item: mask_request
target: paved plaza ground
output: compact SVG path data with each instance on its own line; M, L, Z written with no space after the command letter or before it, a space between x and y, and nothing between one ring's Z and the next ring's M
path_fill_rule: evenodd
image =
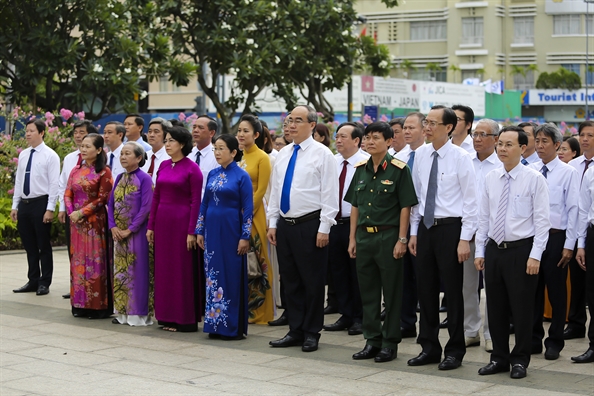
M347 394L370 395L439 395L462 394L497 395L527 395L594 394L594 364L573 364L569 358L582 353L588 348L586 339L568 341L558 361L546 361L542 354L533 356L526 379L512 381L507 373L483 377L477 374L477 370L488 362L489 356L482 346L469 348L461 368L451 371L439 371L436 365L409 368L405 361L421 352L414 339L405 339L400 345L397 360L380 364L370 361L353 361L350 356L362 348L364 341L362 336L348 336L346 332L330 333L322 332L319 351L305 354L300 348L274 349L268 346L268 341L284 336L289 328L250 325L248 339L241 341L210 340L204 333L167 333L156 326L137 328L112 324L110 320L92 320L75 318L71 315L69 302L60 296L69 289L69 271L66 251L54 252L55 262L54 278L49 295L37 297L34 293L14 294L11 290L26 283L26 259L24 253L0 255L0 395L126 395L130 394L189 395L322 395ZM338 319L338 315L326 315L325 322L332 323ZM448 332L441 329L441 337L444 342Z

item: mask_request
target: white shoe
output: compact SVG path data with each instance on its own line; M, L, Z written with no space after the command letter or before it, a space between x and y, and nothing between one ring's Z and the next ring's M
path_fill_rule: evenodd
M480 335L475 336L477 337L465 337L465 343L466 347L480 346Z
M492 340L485 340L485 350L488 352L492 352L493 350L493 345Z

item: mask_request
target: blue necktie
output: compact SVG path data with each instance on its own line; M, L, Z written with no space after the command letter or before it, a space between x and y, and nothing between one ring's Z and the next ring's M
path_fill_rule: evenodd
M435 205L437 190L437 184L438 162L437 163L438 154L435 150L432 155L434 156L431 169L429 177L427 193L425 201L425 209L424 214L423 221L427 229L430 229L433 225L434 221L435 209Z
M545 165L541 168L541 172L544 177L547 178L548 169L546 165Z
M113 169L113 165L114 155L112 152L110 156L109 168L112 169Z
M201 152L197 150L196 159L195 161L197 165L200 165L201 156Z
M521 163L526 166L529 164L527 160L523 158L522 157Z
M407 164L411 171L412 172L414 164L415 155L415 151L411 151Z
M294 150L291 158L288 165L286 172L282 189L281 197L280 208L285 215L289 211L290 207L290 192L298 151L301 147L298 145L294 145Z
M24 183L23 191L25 196L28 196L30 193L30 177L32 162L32 158L35 151L35 149L32 149L31 152L26 168Z

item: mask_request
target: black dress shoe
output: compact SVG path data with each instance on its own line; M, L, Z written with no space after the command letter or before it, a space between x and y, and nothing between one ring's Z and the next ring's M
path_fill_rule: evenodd
M324 309L324 315L333 314L338 313L338 309L330 305L327 305Z
M413 338L417 336L416 329L405 329L401 328L401 338Z
M380 352L375 356L374 361L378 363L387 362L391 361L395 359L397 354L395 349L387 348L381 348Z
M571 360L577 363L589 363L594 362L594 351L593 349L589 349L583 354L575 357L571 357Z
M40 285L37 290L36 293L37 296L45 295L49 294L49 288L48 286Z
M311 336L306 336L304 343L303 341L302 350L304 352L309 352L316 351L318 348L318 341L317 337Z
M430 356L426 353L425 352L421 352L418 356L409 360L408 360L407 364L410 366L420 366L429 364L440 363L441 359L440 356Z
M448 319L447 317L439 324L439 328L442 329L447 328L448 326Z
M36 292L38 288L34 285L31 285L28 281L26 284L19 288L13 290L14 294L15 293Z
M63 294L62 297L64 299L70 299L70 293L66 293L68 294Z
M385 321L386 315L386 311L384 308L381 312L380 316L380 320L383 321Z
M353 360L358 360L371 359L376 357L379 352L380 352L381 348L372 346L370 345L366 345L363 350L352 355Z
M567 327L564 331L563 336L564 340L568 340L580 338L584 338L585 336L585 329L582 329L582 330L570 327Z
M545 359L548 360L557 360L560 356L560 352L557 350L553 348L546 348L546 350L544 354Z
M502 372L509 372L510 368L509 369L509 364L505 364L493 361L487 365L479 369L478 374L481 375L490 375Z
M285 310L281 316L275 320L269 321L268 324L270 326L284 326L288 325L288 317Z
M511 370L510 377L514 379L518 379L526 377L527 373L526 371L526 367L521 364L514 364Z
M327 331L340 331L348 329L352 324L352 322L348 321L348 320L341 317L341 318L336 321L335 323L329 325L325 325L324 324L323 329Z
M300 346L303 344L303 340L301 339L296 338L289 335L287 335L281 339L269 342L269 345L273 347L285 347Z
M363 334L362 325L361 323L355 322L354 322L348 330L348 335L354 336L355 335L359 335Z
M459 360L452 356L446 356L442 362L438 365L438 369L441 370L452 370L457 368L461 366L461 360Z

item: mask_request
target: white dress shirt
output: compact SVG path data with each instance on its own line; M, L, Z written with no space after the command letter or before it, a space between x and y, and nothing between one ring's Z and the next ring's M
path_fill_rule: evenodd
M351 213L352 205L348 202L343 199L347 193L353 177L355 173L355 165L362 161L367 161L371 155L359 149L357 152L347 159L347 167L345 180L343 192L341 197L339 197L342 201L342 213L338 214L340 218L350 217ZM337 163L338 176L339 178L342 171L344 159L341 154L336 154L335 157ZM338 186L340 188L340 182Z
M582 155L570 161L568 164L574 167L578 172L578 180L579 178L581 184L583 182L584 172L586 164L586 159L585 155L582 154ZM589 163L588 169L589 169L594 167L594 161ZM594 160L594 156L593 158L589 159Z
M531 164L540 161L540 158L536 152L536 151L533 153L528 157L524 158L528 163L529 164Z
M404 156L404 155L408 156L411 151L410 147L408 144L404 146L400 151L396 152L394 148L390 147L388 150L388 153L395 158L398 158L395 156L400 154L400 155Z
M534 237L533 245L529 257L540 261L547 244L550 226L550 219L549 194L546 179L537 171L520 163L509 172L510 177L510 184L509 197L505 220L504 241L511 242ZM501 196L505 183L506 168L502 167L487 174L479 211L479 225L476 237L476 246L475 257L484 259L484 253L488 238L492 238Z
M140 137L136 142L142 145L145 150L145 152L151 151L152 149L152 147L148 143L144 141L142 137Z
M66 212L64 201L64 195L67 184L67 182L71 172L78 163L80 152L77 148L77 150L69 154L64 158L62 167L62 171L59 178L59 212Z
M487 174L491 171L503 167L502 163L499 159L495 151L488 157L481 162L476 154L473 159L473 163L475 171L475 177L477 189L476 188L477 195L476 193L477 202L480 208L480 201L482 197L482 192L484 188L485 179Z
M164 146L155 153L154 165L152 178L153 186L156 184L157 176L160 165L164 160L170 159L170 157L167 153ZM142 168L143 171L147 173L151 166L152 160L153 151L150 150L146 153L148 158L145 164Z
M473 158L476 154L474 147L473 140L470 134L467 134L467 135L464 140L460 146L463 149L469 153Z
M577 222L579 195L579 178L576 170L556 157L546 165L548 170L546 178L549 190L550 218L551 228L561 230L566 230L566 240L564 246L565 249L574 250L577 237ZM529 167L542 173L541 170L544 165L542 160L529 165Z
M60 159L57 153L47 146L43 142L33 149L35 149L31 163L29 184L30 190L29 194L25 196L23 190L27 165L31 154L32 147L28 147L19 154L13 198L12 209L18 209L21 199L31 199L43 196L48 195L47 210L54 212L58 198L60 170Z
M462 217L462 227L460 239L470 241L477 229L477 202L476 195L475 174L470 155L463 149L453 144L449 140L437 151L438 155L437 195L435 199L435 219L454 217ZM433 144L429 144L420 147L416 150L415 161L412 174L413 182L419 204L413 207L411 214L411 236L417 236L418 227L425 210L425 204L429 180L433 159L432 155L435 150Z
M270 157L276 158L277 154L278 156L279 151L273 148L271 152L269 154Z
M118 175L124 173L125 171L120 162L120 157L122 149L124 145L124 143L121 144L121 145L112 152L108 152L106 153L107 157L107 165L111 164L110 163L111 154L113 154L114 155L113 162L111 170L113 180L115 180Z
M594 226L594 167L590 167L586 172L583 179L580 191L578 223L578 248L586 248L586 242L587 230L589 226Z
M220 166L217 162L214 153L213 146L209 143L210 144L200 150L195 146L193 147L192 151L188 156L192 161L196 162L197 154L200 151L200 164L199 166L203 174L204 182L202 186L202 198L205 191L206 185L206 181L211 170L216 168Z
M319 232L328 234L332 225L336 224L335 219L338 212L339 186L336 160L330 150L322 144L316 141L310 136L300 144L300 148L297 155L290 193L290 210L281 216L291 218L299 217L321 209ZM272 187L270 201L268 209L269 227L276 228L277 221L281 213L280 207L281 195L286 171L294 150L294 143L291 143L281 150L277 156L270 181Z
M395 155L394 158L398 159L404 162L408 163L410 156L413 151L417 152L416 151L411 149L409 145L406 146L407 150L402 150ZM423 144L417 148L418 151L418 149L427 144ZM415 162L416 160L416 154L415 155ZM413 167L414 169L414 164Z

